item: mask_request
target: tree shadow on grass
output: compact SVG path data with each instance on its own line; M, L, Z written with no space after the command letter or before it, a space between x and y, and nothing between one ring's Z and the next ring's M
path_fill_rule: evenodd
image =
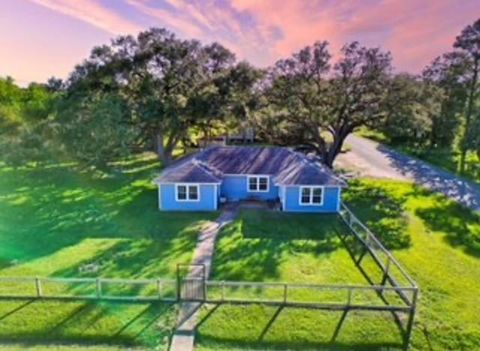
M1 262L10 262L17 259L21 263L51 254L65 247L75 245L86 238L119 238L165 240L172 240L182 232L194 240L195 225L202 219L209 219L211 215L194 213L188 214L160 214L157 207L157 190L151 182L154 167L159 163L154 159L150 159L137 161L133 159L124 167L123 171L105 176L100 176L87 172L80 172L67 166L28 169L24 168L13 170L0 170L0 222L4 224L0 229L0 254Z
M191 251L177 247L165 246L159 247L159 244L148 241L141 242L132 240L128 240L117 244L87 259L69 267L55 272L52 276L57 277L93 278L102 277L119 279L115 282L102 282L102 295L112 297L158 297L158 287L154 280L147 284L135 284L127 282L122 283L120 279L157 279L175 278L175 269L178 259L182 259L184 251ZM96 284L93 279L92 282L75 282L71 283L46 281L42 284L45 296L65 295L72 296L94 296L96 292ZM164 283L162 289L162 296L169 297L175 297L174 283ZM98 270L90 272L81 270L87 265L98 265Z
M340 351L349 350L390 350L395 351L405 350L405 343L400 332L398 336L387 333L384 335L374 331L371 337L366 337L362 331L361 322L366 313L370 313L367 323L375 319L380 331L394 331L396 327L388 315L376 312L340 311L327 311L302 309L285 307L270 307L258 310L257 307L238 307L225 304L209 306L210 309L199 322L197 341L200 345L215 348L224 349L273 350L336 350ZM252 319L248 317L248 313L259 313L258 318ZM231 311L236 308L243 309L255 309L251 311ZM234 313L237 319L228 319L229 313ZM238 325L237 329L233 328L236 323L247 323L247 325ZM303 318L295 318L298 313ZM322 316L318 320L314 320L318 315ZM239 333L229 333L235 329ZM222 326L217 326L218 322L222 322ZM375 328L375 324L369 326Z
M336 215L320 215L290 214L267 211L253 211L243 210L236 221L224 228L220 234L215 255L213 276L217 279L252 281L262 281L279 277L278 267L286 255L300 257L305 254L312 254L316 256L327 255L342 246L338 236L340 223Z
M463 247L465 252L476 257L480 257L480 215L474 213L469 211L457 204L449 201L438 201L434 206L426 208L418 208L415 212L424 222L427 227L432 231L437 231L446 233L445 237L449 244L455 247Z
M389 193L385 188L369 183L354 181L350 183L348 188L344 195L343 199L348 205L356 216L365 223L368 228L376 235L387 249L401 249L408 248L411 244L411 239L407 231L408 219L403 208L406 197L395 196Z
M107 345L155 347L160 343L167 344L173 332L175 316L175 308L173 304L161 303L67 302L57 302L36 300L22 309L17 308L15 312L6 317L0 324L0 343L13 343L20 342L28 344L57 343L76 343L87 346L103 344ZM17 300L8 300L2 299L0 304L15 304ZM16 326L21 320L22 325L18 328L9 327L8 323ZM34 315L40 313L43 317L37 321Z

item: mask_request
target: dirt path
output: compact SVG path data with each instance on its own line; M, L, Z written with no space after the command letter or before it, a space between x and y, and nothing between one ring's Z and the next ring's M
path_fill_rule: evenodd
M435 191L442 193L451 199L465 206L480 212L480 186L472 182L461 178L453 174L435 167L427 163L392 150L383 145L370 140L353 135L350 135L345 143L351 147L351 151L339 156L335 165L337 167L351 170L361 176L368 177L374 177L401 180L409 180Z

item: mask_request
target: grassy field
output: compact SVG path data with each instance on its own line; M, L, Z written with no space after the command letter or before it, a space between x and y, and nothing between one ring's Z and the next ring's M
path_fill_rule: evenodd
M27 166L15 169L0 165L0 276L80 277L87 276L142 278L149 277L174 277L176 264L189 262L196 243L196 235L203 221L214 218L216 213L165 214L157 210L157 193L151 179L160 166L153 155L145 154L115 164L115 171L108 174L98 172L80 171L71 164L54 164L47 166ZM133 346L152 346L167 343L175 315L175 306L164 304L89 303L73 302L66 303L39 301L1 300L0 305L0 347L15 348L16 342L41 343L47 348L65 347L65 343L76 343L75 349L91 344L96 349L102 345ZM98 271L86 272L81 269L87 265L95 265ZM1 346L8 342L11 346Z
M480 334L478 294L480 288L480 217L441 197L407 183L372 180L351 184L344 199L366 223L374 229L418 283L421 289L419 308L413 334L412 350L480 350ZM336 237L330 221L323 225L321 216L243 213L239 220L224 230L218 244L218 249L214 264L214 277L220 279L287 281L338 282L365 283ZM257 306L235 306L221 305L204 308L197 340L199 350L401 350L402 345L401 332L389 313L349 312L344 319L341 313L310 310Z
M244 210L233 224L223 230L221 237L216 246L215 262L213 274L214 278L220 280L273 281L305 282L307 280L313 284L342 282L363 283L363 278L349 258L348 251L344 248L337 234L343 228L335 215L284 214L275 212ZM323 266L321 270L316 269L319 265Z

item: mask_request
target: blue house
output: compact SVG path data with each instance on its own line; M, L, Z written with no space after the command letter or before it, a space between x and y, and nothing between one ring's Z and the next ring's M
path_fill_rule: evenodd
M282 210L288 212L307 212L330 213L339 211L343 181L338 178L326 167L304 155L283 147L221 146L213 146L185 158L165 169L155 181L158 186L159 209L165 211L215 211L221 202L248 200L267 201L277 202Z

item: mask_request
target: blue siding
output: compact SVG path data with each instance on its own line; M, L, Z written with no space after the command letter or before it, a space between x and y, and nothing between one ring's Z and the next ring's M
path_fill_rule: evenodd
M333 213L338 212L339 201L341 189L340 187L324 187L324 197L322 205L301 205L299 202L299 196L300 186L289 186L284 188L285 194L283 198L285 202L283 205L283 210L287 212L308 212L329 213Z
M226 197L230 201L235 201L247 199L268 200L274 200L279 197L278 192L278 187L273 185L271 177L269 177L269 192L247 192L247 175L235 175L233 176L225 176L221 185L220 192L222 197Z
M161 184L159 187L159 206L161 210L170 211L215 211L217 202L215 196L215 188L218 185L210 184L199 184L200 201L182 201L180 202L176 201L175 192L175 184Z

